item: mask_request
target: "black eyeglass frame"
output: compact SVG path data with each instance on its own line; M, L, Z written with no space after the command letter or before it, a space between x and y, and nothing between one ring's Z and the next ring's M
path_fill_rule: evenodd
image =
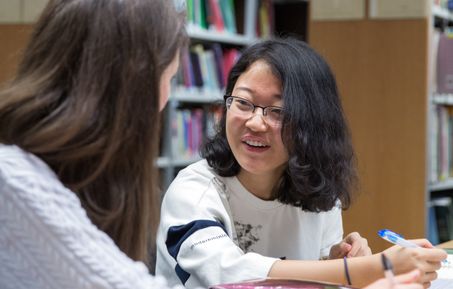
M225 107L226 105L227 110L229 110L227 102L229 101L227 100L231 98L234 99L239 99L245 102L251 104L249 105L253 106L253 111L252 109L251 114L254 114L256 110L257 107L262 109L263 113L263 116L266 117L268 112L268 108L272 108L280 110L280 115L283 115L284 109L283 107L277 106L267 106L263 107L263 106L256 105L249 100L241 97L230 95L224 95ZM278 122L281 122L281 119L279 119Z

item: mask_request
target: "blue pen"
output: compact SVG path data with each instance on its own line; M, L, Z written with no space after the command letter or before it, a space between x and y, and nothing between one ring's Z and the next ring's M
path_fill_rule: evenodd
M383 230L378 231L379 236L391 243L404 247L409 248L414 248L421 247L416 244L405 239L400 235L394 232L387 229L383 229Z
M388 242L404 247L409 248L421 248L418 245L405 239L400 235L392 231L387 229L383 229L383 230L378 231L378 235ZM447 264L448 262L447 260L443 260L441 264Z

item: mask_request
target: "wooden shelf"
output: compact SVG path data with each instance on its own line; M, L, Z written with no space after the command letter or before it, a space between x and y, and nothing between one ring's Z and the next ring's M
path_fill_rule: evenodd
M429 191L433 192L435 191L439 191L453 189L453 178L450 178L444 181L440 181L435 183L431 183L429 186Z
M257 41L257 39L238 34L233 34L226 31L221 32L217 31L212 31L203 29L194 25L188 25L187 30L188 34L191 39L213 42L221 42L219 43L238 45L244 46L249 45Z
M169 166L170 165L170 161L168 157L158 157L157 161L156 164L157 162L157 167L160 168L164 168Z
M186 88L176 88L171 95L171 100L182 102L201 103L206 103L208 104L224 100L223 99L223 91L219 90L214 90L195 88L188 89Z
M440 105L453 105L453 94L435 94L433 95L432 96L432 100L433 104Z
M378 21L367 19L355 21L313 21L309 23L309 43L326 58L336 77L346 116L348 120L358 161L358 169L360 184L360 193L350 209L343 213L344 232L357 231L368 239L372 250L379 251L389 247L386 243L376 238L376 232L383 228L390 227L410 238L419 238L427 235L426 201L428 196L427 169L427 145L428 95L428 40L429 18L420 19L398 19L386 21Z

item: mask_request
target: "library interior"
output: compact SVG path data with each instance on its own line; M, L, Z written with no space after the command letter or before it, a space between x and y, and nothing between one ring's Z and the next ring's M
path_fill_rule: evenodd
M187 50L182 52L179 71L173 80L170 99L162 114L160 146L160 154L156 164L159 169L159 187L162 195L181 169L200 160L199 148L207 137L213 135L221 114L227 75L244 48L262 39L289 35L305 41L325 58L336 77L342 103L356 154L359 180L352 206L342 213L344 232L357 231L368 240L370 248L377 252L389 247L389 243L378 236L378 230L389 229L409 239L427 238L434 245L453 249L453 0L266 0L186 0L186 29L191 41ZM0 86L11 79L36 20L48 0L0 0Z

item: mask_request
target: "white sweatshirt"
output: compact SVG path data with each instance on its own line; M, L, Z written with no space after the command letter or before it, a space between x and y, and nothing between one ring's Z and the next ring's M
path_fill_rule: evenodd
M217 284L266 277L273 263L280 258L296 260L316 260L329 255L331 246L341 241L343 233L341 211L337 206L328 212L318 213L306 212L296 207L275 201L263 201L246 190L236 177L220 177L208 165L206 161L202 160L188 167L180 172L164 196L161 212L161 221L158 232L156 274L164 276L170 285L183 284L190 289L198 286L207 287Z

